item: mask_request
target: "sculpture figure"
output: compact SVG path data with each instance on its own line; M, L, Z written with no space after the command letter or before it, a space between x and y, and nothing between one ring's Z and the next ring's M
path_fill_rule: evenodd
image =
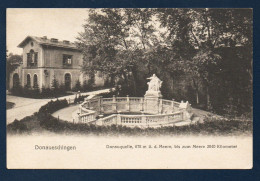
M146 79L150 79L150 82L146 83L148 84L148 91L160 91L161 86L162 84L162 82L154 73L153 76L149 78Z

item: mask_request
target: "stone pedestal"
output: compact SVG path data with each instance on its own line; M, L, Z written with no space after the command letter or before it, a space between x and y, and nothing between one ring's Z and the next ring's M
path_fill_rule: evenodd
M117 111L117 104L115 95L113 95L112 109L112 110L115 114Z
M146 92L146 93L144 97L147 98L155 98L159 99L163 97L162 96L161 91L157 91L149 90L147 91Z
M160 101L162 97L161 92L159 91L148 91L150 90L146 91L146 93L144 97L144 102L145 104L144 109L145 107L144 111L147 113L153 114L157 114L160 113Z

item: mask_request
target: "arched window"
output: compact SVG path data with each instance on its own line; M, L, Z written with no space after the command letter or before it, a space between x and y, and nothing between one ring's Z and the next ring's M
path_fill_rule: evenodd
M65 86L66 90L71 90L71 75L68 73L66 73L64 79L65 77Z
M38 88L38 78L36 74L35 74L33 78L33 88Z
M30 67L37 66L38 58L38 53L31 49L29 53L27 53L27 66Z
M14 75L13 73L13 88L17 88L19 85L19 76L16 72Z
M31 78L30 74L27 74L27 82L26 87L30 88L31 86Z

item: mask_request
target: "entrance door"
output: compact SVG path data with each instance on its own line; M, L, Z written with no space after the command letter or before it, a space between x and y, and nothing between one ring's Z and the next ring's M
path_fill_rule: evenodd
M65 87L67 91L70 90L71 90L71 75L68 73L66 73L65 76Z

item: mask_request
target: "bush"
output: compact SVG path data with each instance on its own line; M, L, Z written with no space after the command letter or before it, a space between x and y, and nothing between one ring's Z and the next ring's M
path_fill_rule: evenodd
M114 125L108 126L99 126L92 124L75 124L59 120L50 116L46 121L41 123L46 129L57 132L70 133L78 133L100 135L114 135L118 136L121 135L134 136L132 135L139 136L149 136L172 135L214 135L218 136L223 135L239 135L244 134L248 135L252 133L252 124L249 122L243 123L238 121L230 120L232 121L214 123L212 122L204 124L200 123L192 125L182 126L178 127L176 126L156 128L149 128L143 129L136 127L132 128L119 125L118 126Z
M53 117L48 113L41 121L41 126L50 131L65 133L70 133L68 134L75 133L89 134L100 135L112 135L117 136L121 135L132 136L149 136L172 135L213 135L217 136L226 135L224 136L231 135L252 135L252 121L228 120L221 119L209 117L205 120L205 123L198 123L190 125L182 126L174 126L155 128L147 128L143 129L136 127L132 128L120 125L100 126L92 124L74 124L70 122L63 121Z
M136 127L132 128L120 125L100 126L92 124L76 124L69 122L60 120L52 116L50 112L53 112L52 106L56 105L60 105L61 109L64 105L60 102L54 101L41 108L41 111L35 115L39 121L42 128L58 133L65 133L67 134L76 133L99 135L111 135L118 136L122 135L131 136L150 136L173 135L206 135L225 136L232 135L230 136L239 135L252 135L252 121L230 120L225 120L214 118L207 118L204 123L198 123L190 125L182 126L174 126L155 128L147 128L143 129ZM15 121L7 126L7 131L14 133L24 133L32 131L24 124L34 118L33 115L25 118L20 121L15 120ZM51 108L51 111L47 110Z
M60 109L64 108L68 106L68 103L66 99L61 100L57 99L56 101L52 101L52 100L45 105L40 108L39 110L39 114L47 114L47 113L51 114L55 112Z
M11 91L12 94L18 96L22 95L23 93L23 89L20 85L16 85L18 86L12 88Z
M67 95L64 84L62 84L55 88L53 87L52 89L43 87L41 90L37 87L35 88L21 87L21 86L11 89L12 94L18 96L32 98L50 98L62 96Z
M79 82L79 78L76 82L75 87L74 86L73 91L81 91L82 90L80 80Z
M88 85L87 80L85 80L83 81L83 85L82 89L83 91L87 91L88 89Z
M24 133L28 133L29 131L29 130L25 123L23 122L25 121L20 120L22 121L18 121L16 118L13 123L12 121L12 123L7 125L7 132L10 133L14 133L12 134L16 133L20 134Z
M13 108L15 104L16 103L6 101L6 108L7 110Z

